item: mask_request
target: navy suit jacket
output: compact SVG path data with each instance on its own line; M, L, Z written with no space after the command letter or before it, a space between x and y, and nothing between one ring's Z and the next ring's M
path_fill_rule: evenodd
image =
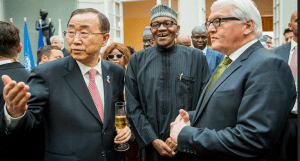
M33 68L30 75L28 82L32 96L28 102L28 109L16 128L13 132L24 131L28 131L41 122L44 116L45 130L45 161L74 161L78 160L87 161L104 161L108 160L110 161L119 160L118 154L114 149L114 138L116 135L114 121L115 112L114 103L119 101L123 101L124 75L124 69L120 66L112 63L105 60L101 60L103 83L105 99L104 112L104 125L102 122L96 108L80 70L79 66L73 58L71 56L45 63ZM108 76L110 77L110 81L106 81Z
M1 78L0 89L0 161L19 161L21 160L40 161L43 159L44 149L44 129L43 125L38 125L36 128L29 132L23 132L14 134L10 134L5 132L6 123L4 119L4 108L5 101L3 98L3 91L4 85ZM0 65L0 76L4 75L4 74L9 76L17 82L26 82L29 76L29 72L25 68L23 65L18 62L13 62L15 63L11 63Z
M216 81L204 97L205 90L201 95L196 110L189 113L191 125L183 128L178 137L178 151L185 152L193 153L193 160L246 160L264 160L278 141L288 118L288 115L294 104L296 96L296 90L292 75L288 64L271 52L263 47L259 41L252 45L233 62Z
M291 47L291 42L287 43L278 47L274 49L272 49L273 52L280 57L287 63L288 63L290 53Z
M225 55L219 52L214 50L207 46L207 50L206 55L207 60L211 73L211 75L222 61Z

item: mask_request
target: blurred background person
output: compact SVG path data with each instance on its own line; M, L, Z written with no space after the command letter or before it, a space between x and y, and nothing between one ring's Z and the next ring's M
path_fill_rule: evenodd
M177 44L189 47L191 46L191 40L190 36L184 33L180 33L177 35L176 42Z
M154 46L156 43L154 39L150 29L152 28L150 26L146 26L144 29L143 34L143 47L144 49Z
M206 57L210 70L211 74L215 71L220 63L221 63L224 57L224 54L214 50L207 46L208 40L208 32L205 27L201 26L196 26L192 31L192 35L191 37L194 48L200 49L204 54Z
M40 48L37 52L37 56L38 58L39 64L42 64L46 62L51 61L62 58L64 57L63 53L60 48L59 48L55 46L47 45L48 46L44 46Z
M129 50L131 54L131 55L135 53L135 50L133 46L126 46Z
M64 55L64 57L68 56L70 55L68 51L64 46L64 41L63 37L56 35L54 37L53 35L50 39L51 44L52 46L56 46L61 49Z
M0 161L18 161L22 160L35 161L39 161L43 160L44 149L44 125L40 124L30 132L24 132L16 133L7 131L5 126L4 115L0 115ZM26 82L29 76L29 73L22 64L16 61L18 54L22 51L22 46L19 35L20 31L15 25L11 25L8 23L1 21L0 22L0 76L7 75L14 79L15 81L20 82ZM3 91L4 85L2 79L0 81L0 113L3 113L5 101L3 98Z
M129 50L124 44L120 43L118 43L114 42L109 45L101 56L102 59L107 60L114 63L119 65L123 67L125 72L126 72L127 65L129 61L129 59L131 55Z
M293 31L288 28L285 29L283 34L285 38L282 44L282 45L287 43L290 42L293 37Z

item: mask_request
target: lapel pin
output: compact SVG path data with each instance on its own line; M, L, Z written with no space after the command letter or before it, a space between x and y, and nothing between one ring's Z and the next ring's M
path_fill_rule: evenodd
M107 83L110 83L110 76L107 76Z

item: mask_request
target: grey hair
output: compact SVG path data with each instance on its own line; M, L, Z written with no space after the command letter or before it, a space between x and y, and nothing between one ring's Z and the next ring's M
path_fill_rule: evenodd
M254 22L254 33L258 39L259 38L262 36L262 22L260 14L255 4L252 0L218 0L214 2L211 7L211 10L215 7L223 5L231 4L235 7L234 8L231 12L231 15L240 19L242 21L235 21L238 23L245 23L250 20L253 20Z
M63 37L56 35L54 37L53 35L50 39L50 42L55 39L57 38L59 41L60 42L63 44L64 44L64 40Z

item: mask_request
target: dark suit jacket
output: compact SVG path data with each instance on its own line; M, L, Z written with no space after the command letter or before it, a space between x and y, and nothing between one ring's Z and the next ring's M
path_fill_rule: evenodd
M288 115L294 104L296 96L296 91L291 71L287 63L263 47L259 41L252 45L230 65L212 86L204 98L204 92L202 93L196 110L189 113L191 122L191 126L184 127L178 137L178 150L195 154L193 160L246 160L264 160L278 141L279 137L282 132L287 120Z
M114 161L119 159L118 154L114 149L114 138L116 135L114 121L115 112L114 104L119 101L123 101L124 75L124 69L120 66L104 60L101 62L105 100L104 111L104 125L101 120L78 65L72 57L66 57L61 59L43 64L33 68L30 75L28 82L32 96L28 102L29 109L19 123L15 131L27 131L41 122L41 118L44 117L45 123L45 161L73 161L77 160L86 161ZM110 82L106 81L108 76L110 77Z
M65 57L70 55L67 49L65 48L63 48L62 51L64 55L64 57Z
M217 51L213 50L209 47L207 45L207 50L206 55L207 61L210 69L211 75L215 70L215 68L216 70L218 66L222 61L225 55Z
M3 91L4 85L1 78L0 83L0 126L0 161L16 161L23 160L38 161L42 160L44 152L44 126L40 125L32 131L15 134L8 135L10 134L5 133L5 127L6 123L4 120L4 106L5 102L3 98ZM16 63L12 63L0 65L0 75L8 75L14 80L18 82L23 81L21 82L26 82L29 76L29 72L25 68L25 67L18 62L14 62ZM18 153L18 155L15 154Z
M287 63L288 63L290 53L291 47L291 42L287 43L278 47L274 49L272 49L273 52L280 57Z

